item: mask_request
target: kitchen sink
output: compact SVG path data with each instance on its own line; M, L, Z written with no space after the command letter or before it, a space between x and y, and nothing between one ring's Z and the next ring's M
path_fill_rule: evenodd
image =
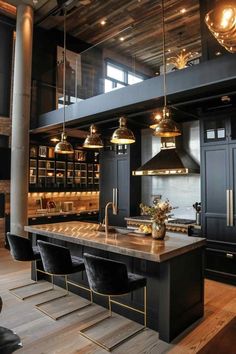
M114 226L110 226L109 229L109 233L114 233L127 234L131 232L131 230L130 230L125 227ZM103 225L99 225L99 227L98 231L101 232L105 232L105 227Z

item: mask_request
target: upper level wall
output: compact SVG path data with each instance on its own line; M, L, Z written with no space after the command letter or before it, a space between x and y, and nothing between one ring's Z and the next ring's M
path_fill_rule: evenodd
M12 64L13 42L13 35L15 27L13 21L9 19L4 16L0 15L0 51L1 55L0 66L0 93L1 91L0 100L0 116L5 117L10 117L10 105L12 78Z

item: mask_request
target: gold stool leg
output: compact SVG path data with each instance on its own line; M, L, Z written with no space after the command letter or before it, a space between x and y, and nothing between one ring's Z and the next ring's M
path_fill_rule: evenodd
M109 297L108 295L108 305L109 315L93 324L86 327L79 331L81 335L99 346L108 351L111 351L122 344L136 335L146 329L147 319L147 291L146 286L143 288L144 292L144 310L142 311L130 306L121 303L117 301L112 300L110 295ZM144 324L142 327L135 330L133 332L117 342L110 347L107 346L101 342L84 333L88 330L96 326L96 325L109 318L112 317L112 303L116 304L134 311L140 313L144 316Z
M147 324L147 288L145 285L144 290L144 325L146 328Z
M33 260L35 267L35 276L36 280L26 284L16 287L9 289L9 293L10 291L13 295L22 300L44 293L52 290L52 288L51 287L46 289L39 290L35 292L30 293L23 295L25 294L17 294L17 290L23 289L26 288L26 289L31 286L34 285L39 284L38 280L38 276L37 272L40 271L38 272L46 273L43 271L38 269L37 266L37 260L35 260L34 262Z
M56 320L57 320L76 311L77 311L91 305L92 301L92 297L90 297L91 302L81 305L81 304L75 308L73 308L73 309L61 314L54 315L44 308L42 307L57 300L61 298L66 297L70 295L69 288L69 284L72 284L78 287L80 287L90 292L91 295L91 290L89 289L69 281L68 280L68 275L64 275L66 292L64 294L57 297L53 299L35 305L36 308L53 319ZM52 276L52 281L53 279L53 274L49 274ZM53 283L53 288L54 286L54 281Z

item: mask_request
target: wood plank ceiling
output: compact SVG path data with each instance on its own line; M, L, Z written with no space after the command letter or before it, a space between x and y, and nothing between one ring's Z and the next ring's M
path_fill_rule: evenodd
M74 1L68 12L67 21L67 29L70 34L75 37L93 45L100 44L99 46L105 48L115 51L123 55L134 58L138 62L146 65L155 72L162 63L162 43L161 0L85 0L83 1ZM176 55L183 48L193 53L197 56L201 52L200 29L199 0L165 0L166 37L167 43L166 47L168 56ZM57 14L54 16L49 16L39 24L46 29L50 29L54 28L63 31L63 18ZM45 12L49 10L49 4L52 6L53 1L49 1L36 12L38 20ZM105 26L100 24L102 20L106 22Z
M132 57L136 61L148 67L154 74L162 64L162 35L161 12L161 0L68 0L67 31L71 35L92 45L96 45L117 52L121 55ZM178 54L182 48L192 52L194 56L199 56L201 51L200 28L199 0L165 0L166 46L167 56L172 56ZM35 12L35 23L47 30L56 29L63 31L63 22L62 11L58 9L64 0L38 0ZM13 5L17 5L21 1L15 0L7 1ZM101 25L102 20L106 21L105 25ZM123 42L119 39L123 37Z

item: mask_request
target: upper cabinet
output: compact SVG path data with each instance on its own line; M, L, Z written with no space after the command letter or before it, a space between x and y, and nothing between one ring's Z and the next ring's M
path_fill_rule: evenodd
M111 150L103 150L100 155L101 172L100 185L100 198L99 202L100 210L100 221L102 222L105 215L105 208L107 203L117 201L118 211L118 215L112 215L112 209L109 209L109 221L110 225L114 225L125 226L126 224L124 218L129 216L138 215L140 211L139 206L141 199L141 182L140 177L132 176L132 171L138 168L141 162L141 154L140 135L136 133L135 135L136 139L136 143L129 145L119 145L111 147Z
M89 190L91 191L99 189L99 177L100 169L98 161L98 156L97 152L91 151L75 150L74 154L70 155L62 155L54 154L54 147L48 146L40 146L32 145L30 148L30 160L29 175L30 191L49 190Z
M232 115L227 116L229 117L207 118L202 120L201 125L201 129L202 133L201 137L202 141L201 140L202 145L208 144L212 144L212 145L220 143L224 144L224 143L228 142L228 143L236 141L236 121L234 116Z

